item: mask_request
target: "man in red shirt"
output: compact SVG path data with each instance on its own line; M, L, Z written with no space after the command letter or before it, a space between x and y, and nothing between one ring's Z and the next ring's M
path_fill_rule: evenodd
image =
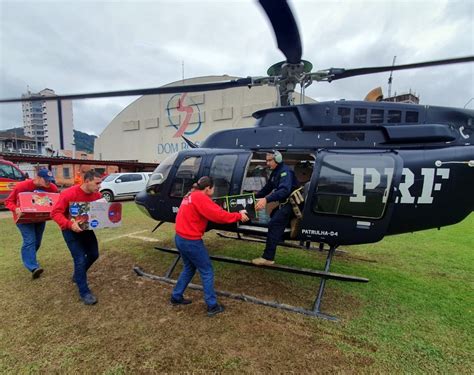
M98 258L99 254L98 243L95 235L92 230L82 230L79 222L71 220L69 212L69 204L72 202L90 202L103 198L99 192L101 180L100 174L92 170L84 173L84 182L80 185L75 185L61 192L59 199L53 208L51 215L52 219L60 226L63 236L72 256L74 264L74 269L73 280L77 285L81 300L87 305L92 305L97 303L97 299L90 290L87 283L87 271Z
M32 279L36 279L44 272L38 263L36 254L39 249L45 228L45 222L38 222L36 223L26 223L16 224L21 233L23 240L21 251L22 260L24 265L32 274ZM30 192L41 191L57 193L58 189L52 182L54 179L52 172L46 169L40 169L34 179L30 179L17 183L12 191L5 201L5 205L13 214L13 218L15 223L22 213L18 205L18 194L24 192Z
M224 311L224 305L218 304L214 286L214 276L211 261L202 239L209 220L221 224L227 224L239 221L245 222L249 220L245 210L235 213L231 213L224 210L210 199L214 192L214 184L211 177L203 176L194 184L191 193L184 197L178 211L176 219L176 231L175 242L184 263L184 267L171 296L170 302L174 305L186 305L192 302L182 296L197 269L199 271L203 287L204 299L207 305L207 316L213 316Z

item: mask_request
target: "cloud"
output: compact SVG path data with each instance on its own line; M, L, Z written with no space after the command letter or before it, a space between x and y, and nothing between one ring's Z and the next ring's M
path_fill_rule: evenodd
M35 92L47 87L63 94L115 90L160 86L181 79L183 61L185 77L228 74L235 76L264 75L268 67L284 58L278 49L269 23L256 1L114 1L25 1L19 2L0 0L0 97L19 97L28 87ZM395 54L399 64L470 55L474 55L474 4L469 1L331 1L312 1L296 0L291 3L301 34L304 58L312 62L315 70L336 67L354 68L367 66L390 65ZM421 94L422 103L427 104L462 107L474 94L473 63L455 66L398 72L394 72L392 91L413 90ZM99 135L111 119L135 98L78 101L74 102L74 119L76 129ZM327 83L313 84L305 93L317 99L329 98L362 99L373 87L382 86L386 95L388 72ZM22 125L21 105L0 105L0 129Z

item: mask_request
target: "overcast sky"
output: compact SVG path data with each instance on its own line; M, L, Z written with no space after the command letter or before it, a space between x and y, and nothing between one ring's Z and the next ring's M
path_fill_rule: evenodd
M255 76L264 75L268 67L284 58L276 45L271 27L257 2L252 0L230 1L92 1L80 0L40 1L0 1L0 98L20 97L29 87L34 93L48 87L61 94L128 89L160 86L182 78L182 60L185 78L209 75ZM474 1L382 1L318 1L292 0L290 4L295 14L303 44L303 57L313 63L315 70L332 67L353 68L391 64L394 54L400 64L474 55ZM392 90L398 93L413 90L420 95L422 104L462 107L474 96L474 63L399 72L394 72ZM73 103L75 129L98 135L123 108L137 98L81 100ZM314 83L305 93L317 100L344 99L362 100L373 87L381 86L386 96L389 72L368 76L356 77L330 83ZM22 125L21 104L0 104L0 130ZM474 99L466 107L474 108Z

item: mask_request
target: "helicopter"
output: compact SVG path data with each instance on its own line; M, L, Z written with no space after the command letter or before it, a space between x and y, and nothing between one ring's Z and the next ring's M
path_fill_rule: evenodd
M331 319L320 311L326 279L367 283L367 279L331 273L329 268L338 246L372 243L382 240L385 236L442 227L460 222L474 211L474 122L474 110L378 101L334 101L294 105L295 87L307 88L314 82L331 82L346 78L385 72L473 62L474 56L417 63L353 69L333 68L315 71L309 61L303 60L300 36L294 16L286 0L258 0L274 29L278 47L286 58L267 69L268 76L239 78L226 81L154 88L56 96L45 100L78 99L134 95L174 94L266 85L274 86L278 93L278 107L258 111L253 115L256 120L254 127L224 130L214 133L198 146L182 135L189 148L172 155L160 163L151 176L145 190L137 195L135 201L140 209L158 222L156 229L164 223L174 223L182 199L201 176L209 175L215 179L215 197L251 197L264 186L269 176L265 166L265 154L277 151L282 154L284 163L292 169L304 194L304 201L300 208L302 215L285 230L284 239L298 241L308 249L313 242L329 246L324 271L317 271L277 265L263 267L285 272L292 272L320 277L321 283L312 309L308 310L256 299L248 296L225 295L288 310ZM267 207L266 211L255 217L248 223L227 225L210 224L209 228L236 233L239 240L243 234L262 240L268 231L268 217L273 207ZM252 266L251 262L212 255L211 259ZM175 250L177 257L165 277L154 277L167 283L180 257ZM20 101L25 99L3 99L0 103ZM150 276L137 269L138 274ZM160 248L172 253L172 249Z
M145 190L136 197L136 203L146 214L159 221L158 227L165 222L174 222L181 200L200 176L208 175L215 180L215 196L245 197L260 190L268 177L264 169L265 153L281 152L285 163L293 169L299 183L304 189L305 200L301 218L294 220L284 234L284 240L298 240L308 248L311 242L330 246L317 297L311 311L292 307L287 309L326 318L332 318L319 310L333 255L338 246L377 242L390 235L441 227L463 221L474 209L474 197L471 190L474 185L474 110L377 101L336 101L294 105L293 93L296 86L307 87L314 81L333 81L344 78L378 72L417 68L474 61L473 57L404 65L345 70L332 68L311 73L312 64L302 59L301 43L295 20L286 1L261 1L262 5L274 29L280 49L287 59L270 67L267 77L243 79L248 86L273 84L279 92L279 106L254 113L256 124L251 128L224 130L211 134L199 147L183 137L191 148L168 157L156 168ZM221 229L253 238L264 238L268 229L265 221L257 217L245 224L222 225L210 224L209 229ZM369 281L341 275L343 281ZM213 256L215 260L230 261L224 257ZM168 281L172 267L162 281ZM252 302L264 303L252 297ZM242 260L240 264L250 265Z

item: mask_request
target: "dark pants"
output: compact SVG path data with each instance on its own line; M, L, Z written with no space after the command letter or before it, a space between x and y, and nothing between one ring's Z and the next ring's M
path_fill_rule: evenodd
M282 241L285 229L289 224L293 216L294 216L291 204L288 203L278 208L272 212L271 218L268 224L268 230L266 242L266 246L262 257L268 260L274 260L278 243Z
M214 277L212 265L207 251L202 240L188 240L176 234L175 239L176 245L179 251L183 261L184 267L179 277L176 285L172 293L172 297L176 300L180 300L183 299L183 294L190 281L191 281L197 269L199 271L203 287L204 299L208 307L214 307L217 303L217 298L214 289Z
M45 228L45 222L41 222L39 223L34 223L16 224L21 233L23 240L21 251L22 260L25 267L30 271L32 271L40 267L37 261L36 253L40 247L43 235Z
M73 259L74 265L74 270L73 279L77 286L78 287L80 296L82 297L90 293L90 290L87 283L87 271L91 266L99 257L98 243L95 234L92 230L88 230L78 233L71 230L64 230L62 233Z

